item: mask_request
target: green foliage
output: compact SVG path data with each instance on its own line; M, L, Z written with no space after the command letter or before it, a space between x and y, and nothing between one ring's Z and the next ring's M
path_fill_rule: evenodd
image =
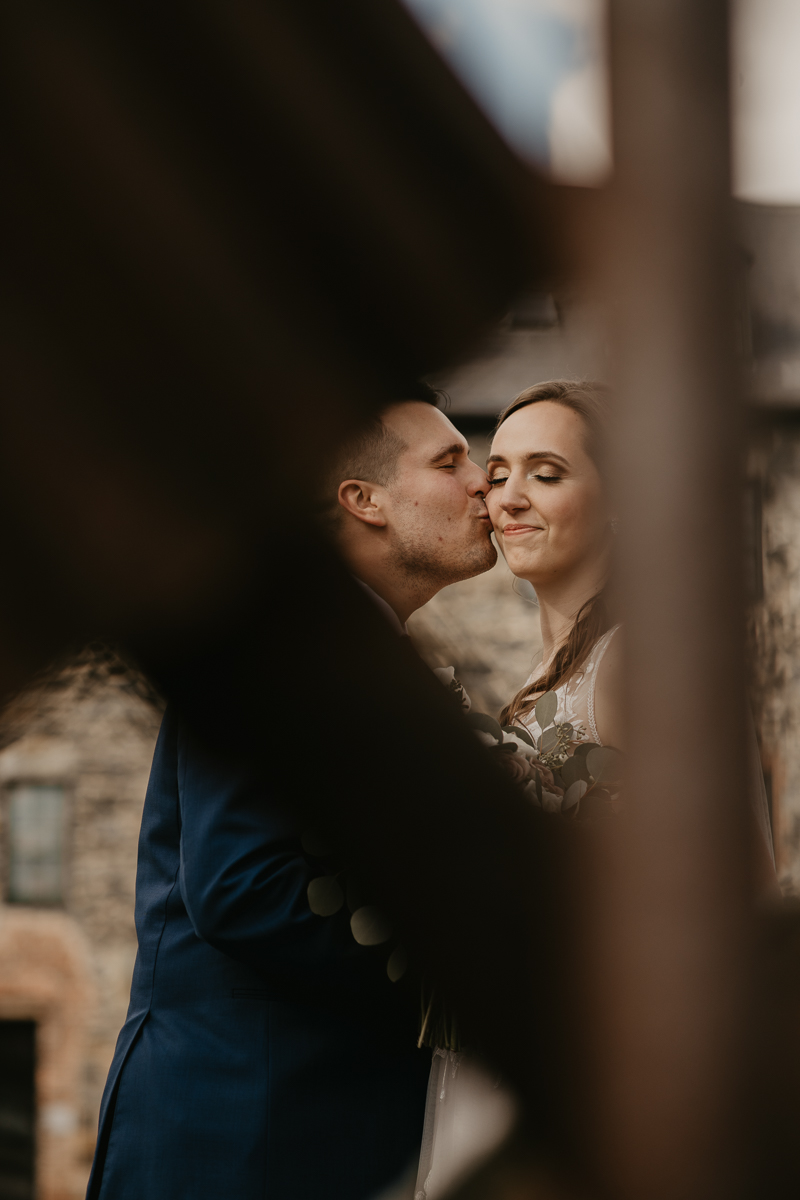
M556 713L558 705L557 696L555 692L550 691L543 694L536 703L534 710L536 719L541 729L544 730L553 723Z
M465 720L475 729L481 732L488 733L500 743L503 743L503 730L497 721L487 713L475 712L467 714Z

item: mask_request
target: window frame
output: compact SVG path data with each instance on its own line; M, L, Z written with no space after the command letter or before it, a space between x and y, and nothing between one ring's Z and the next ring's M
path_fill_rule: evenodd
M60 776L22 774L4 779L0 787L0 901L9 908L30 909L63 910L68 907L71 879L72 857L72 836L73 788ZM62 816L61 877L60 898L51 900L20 900L11 897L12 834L11 829L11 814L12 798L15 790L26 787L35 788L58 788L62 795Z

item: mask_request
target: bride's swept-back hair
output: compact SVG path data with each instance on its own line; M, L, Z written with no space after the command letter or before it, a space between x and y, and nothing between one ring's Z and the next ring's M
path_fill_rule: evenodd
M584 603L576 616L566 640L559 648L545 671L519 691L500 714L501 724L507 725L518 722L533 710L537 697L544 692L556 689L583 667L596 641L612 626L602 590ZM586 430L586 450L598 469L602 471L603 451L609 413L610 390L606 385L591 381L554 380L537 384L524 390L499 416L495 431L514 413L531 404L546 401L570 408L582 418Z

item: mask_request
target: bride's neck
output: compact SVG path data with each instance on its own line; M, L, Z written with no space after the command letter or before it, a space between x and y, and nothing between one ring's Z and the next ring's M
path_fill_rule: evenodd
M582 580L570 586L553 587L539 584L536 588L540 611L540 620L543 654L543 664L547 666L557 651L566 641L575 620L583 605L601 590L602 582Z

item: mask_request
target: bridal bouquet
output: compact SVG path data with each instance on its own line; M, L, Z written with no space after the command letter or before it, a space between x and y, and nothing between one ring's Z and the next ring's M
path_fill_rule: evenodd
M486 713L470 711L471 703L463 687L456 678L453 667L436 669L436 676L461 704L467 715L467 719L479 738L491 751L496 763L510 780L519 786L532 803L546 811L584 820L609 815L617 809L616 791L620 773L620 755L616 751L584 740L569 722L556 722L558 699L554 692L544 693L536 703L535 714L541 733L537 739L523 726L501 726L498 721Z
M558 698L555 692L544 693L535 704L535 716L541 732L536 739L524 726L502 726L489 714L471 711L471 702L452 667L437 669L434 673L464 709L467 720L481 741L487 746L501 770L533 804L547 812L586 823L612 815L618 808L617 789L622 759L617 751L584 740L582 732L566 721L557 721ZM423 981L421 995L421 1026L418 1044L458 1052L463 1048L458 1014L441 993Z
M523 726L503 726L487 713L470 711L472 703L451 666L434 672L464 711L469 724L493 756L497 765L534 805L550 813L584 821L616 812L616 782L619 777L620 755L615 751L583 740L582 733L567 722L556 721L558 702L555 692L544 693L535 704L535 716L541 732L536 738ZM393 982L405 975L408 959L387 918L376 906L366 902L354 873L316 833L306 832L302 839L304 854L316 873L306 888L310 910L320 917L333 917L345 907L349 908L352 937L363 946L380 947L386 955L386 973ZM461 1044L458 1016L445 999L423 981L420 1044L457 1051Z

